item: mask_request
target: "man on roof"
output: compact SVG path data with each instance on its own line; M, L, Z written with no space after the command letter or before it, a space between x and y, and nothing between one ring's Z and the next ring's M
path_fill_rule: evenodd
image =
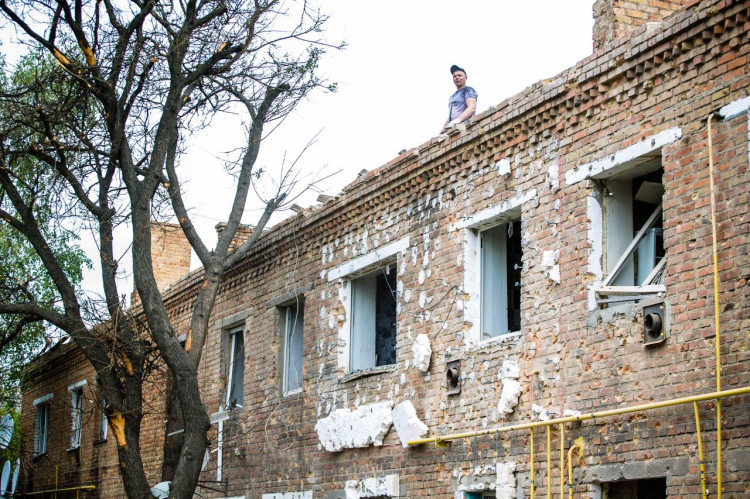
M453 125L464 122L475 114L478 94L473 88L466 85L467 76L464 69L456 65L452 65L450 69L454 83L457 89L455 93L453 93L449 99L449 116L444 125L444 128Z

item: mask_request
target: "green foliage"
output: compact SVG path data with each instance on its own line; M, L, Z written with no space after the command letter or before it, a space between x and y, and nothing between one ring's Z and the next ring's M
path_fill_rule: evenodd
M81 283L83 269L91 264L79 246L77 234L65 226L57 201L58 173L27 154L12 154L7 151L22 150L34 137L20 133L10 125L18 118L18 111L25 105L33 110L34 102L23 102L33 97L31 93L19 96L15 100L3 99L0 104L0 122L5 124L0 131L4 140L2 164L12 172L18 192L31 208L37 225L48 246L56 256L69 279L76 286ZM50 276L28 238L4 219L0 220L0 303L30 303L62 313L58 292ZM57 335L50 325L40 321L23 321L21 316L1 314L0 322L0 403L12 402L18 395L18 386L22 369L31 358L43 349L47 337ZM7 75L4 66L0 76L0 92L9 92L8 87L27 86L50 66L38 59L24 58L13 75ZM19 218L5 191L0 186L0 209L12 217Z

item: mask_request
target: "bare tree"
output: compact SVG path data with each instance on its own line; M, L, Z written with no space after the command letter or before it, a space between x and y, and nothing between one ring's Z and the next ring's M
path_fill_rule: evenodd
M2 96L8 119L0 131L0 186L2 190L1 218L31 243L60 296L58 309L30 299L0 302L0 313L31 321L45 320L68 333L91 361L100 379L112 433L116 439L125 489L130 497L148 497L150 487L143 470L139 438L143 401L143 380L155 350L171 372L184 428L184 437L173 479L173 497L192 498L207 443L209 420L200 395L197 372L211 314L224 271L245 256L262 233L271 216L289 196L290 182L281 182L267 201L252 236L233 252L229 252L256 175L255 164L266 124L285 117L311 90L323 86L315 71L326 44L320 39L325 17L305 2L273 0L191 0L175 2L136 0L129 2L69 0L0 0L0 10L24 42L57 63L25 81L16 81ZM205 126L217 114L239 104L251 115L241 161L234 172L237 187L225 227L214 250L209 249L196 232L183 197L178 169L190 131ZM156 284L151 259L150 221L160 198L166 199L205 270L205 281L195 300L185 346L181 346ZM20 166L32 163L40 171L55 172L52 187L61 216L73 223L94 225L97 233L103 285L103 321L94 326L93 303L78 292L40 226L34 203L40 192L19 173ZM125 221L132 227L133 276L147 325L144 329L124 310L118 285L118 262L114 250L115 227Z

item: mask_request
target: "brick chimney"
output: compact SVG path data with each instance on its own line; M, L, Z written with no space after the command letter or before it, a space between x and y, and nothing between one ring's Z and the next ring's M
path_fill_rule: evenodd
M253 232L253 227L249 225L240 224L230 245L228 250L230 253L233 251L248 239L249 239ZM227 224L224 222L219 222L215 227L218 237L222 234L225 229Z
M605 47L609 42L629 34L642 25L653 22L660 22L668 15L695 0L596 0L593 7L594 15L594 25L593 32L594 50Z
M191 247L179 224L164 223L151 221L151 248L153 271L158 288L162 291L177 281L190 271L191 255ZM131 303L135 303L139 298L134 288L131 298Z

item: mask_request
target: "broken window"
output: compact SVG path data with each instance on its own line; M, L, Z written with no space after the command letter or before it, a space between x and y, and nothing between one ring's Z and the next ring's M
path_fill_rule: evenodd
M35 408L34 437L34 452L36 456L47 454L47 448L51 401L53 397L51 393L33 401Z
M396 364L396 264L391 264L376 271L351 281L351 313L352 317L350 370L355 371L380 366Z
M243 405L245 357L244 350L244 329L240 328L229 332L228 351L229 355L227 389L226 408L231 409L244 406Z
M79 448L81 443L82 419L83 413L83 388L86 384L85 380L68 387L68 390L71 396L71 418L72 422L71 429L70 449L75 449Z
M665 476L658 478L621 481L602 484L602 499L667 499L667 488Z
M521 330L521 281L522 261L521 220L513 220L480 232L481 258L481 339L483 340Z
M605 237L604 254L606 277L597 292L599 303L633 300L645 295L664 292L664 278L666 266L663 232L662 199L664 191L662 180L661 158L659 156L627 171L622 172L602 181Z
M279 309L283 320L283 337L284 341L283 350L283 393L291 393L302 389L303 341L303 333L304 301L297 301L297 302Z

